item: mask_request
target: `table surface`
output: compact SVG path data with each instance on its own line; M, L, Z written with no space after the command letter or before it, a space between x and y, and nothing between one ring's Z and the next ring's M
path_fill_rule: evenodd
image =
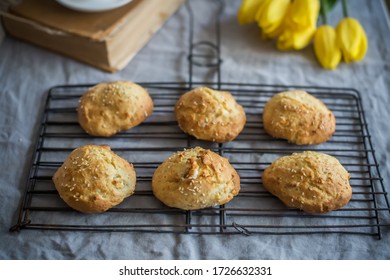
M16 222L21 199L24 193L26 180L30 167L42 109L48 89L57 85L88 84L118 80L131 80L137 82L188 82L188 14L184 5L122 71L112 74L101 71L62 56L9 37L5 38L0 47L0 75L1 79L0 96L0 190L2 194L0 198L0 259L390 259L390 227L383 227L381 241L369 236L344 234L282 235L200 235L121 232L90 232L23 230L19 233L11 233L7 230ZM280 52L275 47L275 42L262 40L256 25L238 26L235 15L241 1L226 1L221 18L221 54L223 61L221 68L221 82L288 85L345 87L357 89L362 94L362 101L385 188L389 191L390 173L388 156L390 148L390 140L388 136L390 113L388 106L390 99L390 38L389 17L383 1L356 0L350 2L350 14L361 22L368 35L369 46L366 58L362 62L350 64L341 63L335 71L327 71L319 67L311 46L301 51ZM213 10L207 1L191 1L194 5L195 15L203 15L196 18L195 39L211 38L215 33L213 29ZM196 69L193 74L194 81L205 82L215 81L215 72L203 69ZM341 7L337 5L329 18L329 23L335 25L341 17ZM382 222L390 225L389 212Z

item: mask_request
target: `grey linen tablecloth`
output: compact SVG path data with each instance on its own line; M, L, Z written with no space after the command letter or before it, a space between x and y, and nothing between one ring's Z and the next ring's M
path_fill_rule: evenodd
M113 74L103 72L65 57L8 37L0 45L0 208L0 259L390 259L390 227L382 227L383 237L381 241L369 236L341 234L287 235L255 235L251 236L237 235L228 236L115 232L84 232L25 230L18 233L11 233L7 230L16 222L19 205L25 189L25 181L28 174L46 92L52 86L66 84L93 84L106 81L121 80L131 80L137 82L160 82L165 81L184 82L188 80L188 14L184 5L136 56L123 71ZM222 82L314 86L329 86L355 88L362 94L362 100L385 187L389 191L390 175L388 154L390 149L389 130L390 111L388 107L390 103L390 32L387 13L381 0L350 0L350 14L361 21L368 35L369 47L365 61L348 65L343 63L334 71L323 70L317 63L311 46L302 51L281 52L276 49L274 42L261 40L259 30L255 25L241 27L237 24L235 15L241 1L226 1L221 20ZM195 15L198 20L195 31L195 39L208 38L214 34L212 17L206 17L211 4L206 1L196 1ZM211 81L215 75L208 71L201 70L194 73L194 81ZM341 6L337 6L330 16L329 23L336 25L341 16ZM390 213L381 221L390 225Z

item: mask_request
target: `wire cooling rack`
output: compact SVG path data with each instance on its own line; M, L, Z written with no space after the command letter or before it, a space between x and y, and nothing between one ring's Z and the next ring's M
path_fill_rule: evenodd
M165 233L211 234L325 234L329 233L366 235L381 238L382 228L387 226L390 211L389 202L371 141L360 95L356 90L346 88L314 87L229 83L221 83L220 30L220 17L223 1L216 1L215 40L194 41L194 16L191 5L186 2L189 15L189 77L186 83L165 82L139 83L148 90L153 99L155 106L152 116L139 126L109 138L92 137L83 131L77 121L76 107L82 94L93 85L67 85L54 87L48 91L32 165L26 184L26 191L20 207L18 221L10 230L33 229L103 231L131 231ZM166 207L153 196L151 189L151 181L154 171L159 164L175 152L200 145L228 158L241 177L241 191L232 201L219 207L190 211ZM306 150L313 150L335 156L351 174L352 200L342 209L319 215L307 214L296 209L288 208L263 188L261 176L265 168L279 157ZM73 149L86 144L107 144L119 155L134 164L137 175L136 192L119 205L102 214L87 215L72 210L60 198L52 181L52 176ZM271 138L263 129L262 112L265 104L275 93L292 89L303 89L322 100L335 114L337 121L336 132L328 142L314 146L296 146L283 140ZM205 86L230 91L246 110L247 122L243 131L233 142L221 144L197 140L179 130L173 111L174 105L183 93L197 86ZM216 83L194 83L193 74L195 67L206 67L215 71Z
M12 230L29 229L170 232L213 234L217 233L230 234L294 234L339 233L372 235L381 238L382 217L389 214L389 203L366 123L359 93L352 89L344 89L294 86L290 87L225 83L219 84L223 89L230 91L245 108L247 116L247 124L236 140L223 144L200 141L185 134L179 129L173 111L174 104L182 93L189 90L188 84L166 83L140 83L150 92L155 104L155 110L152 116L139 126L109 138L90 137L81 129L77 121L76 106L81 95L92 85L60 86L52 88L48 94L33 163L27 183L27 189L17 224ZM199 145L212 150L228 158L241 177L241 193L227 204L219 207L193 211L186 211L165 207L151 193L151 181L154 171L160 163L174 152ZM78 213L62 202L52 182L52 176L73 149L89 143L110 145L115 152L134 164L138 180L135 194L116 207L103 214L89 215ZM351 175L353 194L351 201L342 209L325 214L315 215L288 208L262 187L261 174L278 157L305 150L313 150L336 156ZM262 110L268 99L277 92L297 88L305 90L322 100L335 114L337 121L336 133L328 142L314 146L298 146L268 136L263 129ZM218 84L206 84L217 88Z

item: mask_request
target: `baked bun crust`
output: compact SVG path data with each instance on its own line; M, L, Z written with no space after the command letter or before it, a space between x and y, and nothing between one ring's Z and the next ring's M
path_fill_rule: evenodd
M221 143L231 141L235 139L243 129L246 122L245 112L242 106L238 104L230 92L213 90L206 87L200 87L192 90L182 95L176 104L175 109L176 118L181 129L185 132L193 136L198 139Z
M296 153L289 156L282 157L273 162L264 172L262 177L264 188L276 196L286 205L290 207L297 208L309 213L325 213L342 207L348 203L352 195L352 189L349 183L349 174L339 162L336 158L325 154L307 151L308 152Z
M267 133L276 138L286 139L290 142L300 145L304 145L319 144L328 140L334 134L336 127L336 121L332 112L318 99L304 91L289 91L279 93L272 97L265 106L263 113L263 118L264 128Z
M109 137L121 131L129 129L138 125L146 119L153 112L153 102L147 91L137 84L127 81L114 81L116 82L102 83L97 85L89 89L81 98L77 110L79 123L84 130L89 134L96 136L102 136Z
M133 194L135 190L136 178L136 174L132 165L128 162L111 151L109 146L86 145L78 148L71 152L60 168L56 172L53 177L54 184L60 196L69 206L78 211L85 213L98 213L103 212L121 203L123 199Z
M240 180L239 176L235 170L226 159L211 151L198 147L176 153L163 162L154 173L152 181L152 187L154 195L162 202L168 206L188 210L192 210L206 208L224 204L228 202L239 193L240 187Z

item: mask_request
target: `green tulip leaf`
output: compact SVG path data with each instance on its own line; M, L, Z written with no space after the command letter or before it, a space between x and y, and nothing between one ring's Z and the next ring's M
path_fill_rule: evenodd
M326 14L332 10L338 1L339 0L321 0L321 8L320 12Z

